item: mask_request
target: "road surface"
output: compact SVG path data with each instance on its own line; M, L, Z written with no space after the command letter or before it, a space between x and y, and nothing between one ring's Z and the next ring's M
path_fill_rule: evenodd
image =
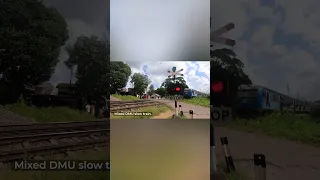
M223 163L224 157L220 141L220 137L228 137L230 147L232 156L235 161L236 168L244 169L250 176L254 175L252 158L254 153L260 153L266 155L267 165L267 180L320 180L320 148L300 144L281 139L276 139L261 135L256 135L252 133L248 133L234 130L223 127L215 127L215 135L216 153L217 159L220 159Z
M208 107L204 107L196 105L190 104L185 103L181 102L178 101L178 106L177 110L179 110L179 105L181 105L182 109L182 110L187 117L190 118L191 118L191 115L189 114L189 110L193 110L194 113L193 118L196 119L210 119L210 108ZM165 104L166 104L174 109L175 108L175 104L173 100L161 99L150 99L152 100L161 102Z

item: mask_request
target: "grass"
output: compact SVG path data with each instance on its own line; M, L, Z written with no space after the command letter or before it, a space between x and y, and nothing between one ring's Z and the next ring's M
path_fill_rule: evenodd
M22 102L6 106L6 108L15 113L25 117L34 119L35 121L44 123L51 122L63 122L80 121L84 121L95 120L95 118L91 115L90 115L85 112L81 112L78 110L71 109L67 107L55 107L39 108L31 107L26 105Z
M123 100L141 100L141 99L135 96L128 95L124 95L114 94L112 96L118 99Z
M260 117L252 120L238 119L230 123L230 127L247 131L252 132L261 132L270 136L283 138L289 140L296 141L308 144L319 146L320 144L320 124L314 121L307 115L295 115L291 113L283 113L277 112L271 114L264 117Z
M1 180L57 180L109 180L109 173L111 172L105 171L15 171L11 169L12 168L8 166L1 170L0 169L0 174ZM80 152L71 157L53 156L45 158L44 160L102 160L104 161L109 160L109 150L105 149L104 151L98 152Z
M206 107L210 107L210 99L205 97L193 97L195 98L185 99L179 100L179 101L190 104L198 105Z
M154 116L158 116L161 113L168 112L166 111L172 110L172 108L166 105L158 105L160 106L155 106L145 107L138 109L132 112L147 112L152 114L152 116L120 116L112 114L110 116L111 119L148 119Z

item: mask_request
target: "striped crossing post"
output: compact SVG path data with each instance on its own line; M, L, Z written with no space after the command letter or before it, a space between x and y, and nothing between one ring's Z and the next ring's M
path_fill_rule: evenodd
M266 180L266 160L265 155L261 154L254 154L254 172L255 180Z
M233 160L230 149L228 145L228 141L227 137L221 137L221 143L223 147L225 156L225 159L227 167L228 172L235 171L235 168Z
M212 120L210 122L210 162L211 174L215 173L217 171L216 160L215 148L214 135L214 128Z

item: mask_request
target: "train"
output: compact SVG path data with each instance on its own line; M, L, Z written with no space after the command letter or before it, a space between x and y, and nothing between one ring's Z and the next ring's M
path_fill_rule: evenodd
M312 111L313 106L311 102L288 96L270 89L263 86L255 85L249 86L240 86L237 93L237 100L236 107L238 111L247 112L249 111L254 112L268 111L281 110L290 110L298 112L308 112Z
M193 89L187 88L185 88L183 92L183 97L186 98L190 98L202 96L209 96L209 94L203 93L199 91Z
M186 98L198 97L196 96L198 96L198 92L197 91L193 89L185 88L183 92L183 96Z

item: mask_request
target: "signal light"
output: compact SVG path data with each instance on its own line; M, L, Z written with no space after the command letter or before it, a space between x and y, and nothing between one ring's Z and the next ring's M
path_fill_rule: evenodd
M223 91L224 91L224 86L223 82L219 81L215 81L217 82L213 82L211 86L212 91L215 93L219 93Z
M180 92L179 91L182 89L180 87L176 87L176 91Z

